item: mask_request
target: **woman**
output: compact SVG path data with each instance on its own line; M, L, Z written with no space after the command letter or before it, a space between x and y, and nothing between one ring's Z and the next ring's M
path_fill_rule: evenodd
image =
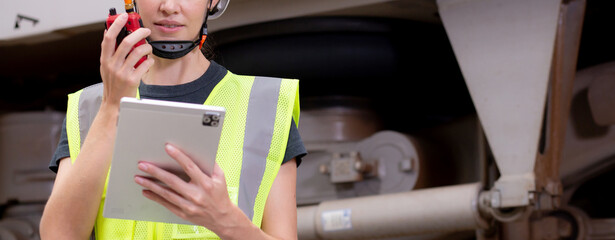
M294 120L298 120L297 83L292 80L279 80L279 94L275 121L264 158L248 159L252 154L243 139L226 128L257 132L263 128L246 119L245 108L251 106L249 101L261 82L271 86L271 80L232 74L216 63L205 58L199 49L205 36L207 15L222 13L227 1L222 0L224 6L219 5L219 0L139 0L137 9L142 18L144 27L127 36L115 50L116 38L127 18L123 13L105 32L101 46L100 69L103 84L96 85L70 95L66 122L61 141L49 167L57 173L53 190L44 211L40 227L42 239L87 239L94 230L97 239L208 239L215 237L226 239L296 239L296 203L295 196L296 168L305 150L298 134ZM101 216L104 201L105 183L111 159L118 115L120 98L133 96L202 104L206 101L228 108L221 141L216 166L212 175L208 176L199 170L191 159L172 145L164 146L167 153L183 167L192 179L187 183L173 175L146 162L139 162L139 169L163 182L167 187L136 175L135 182L144 187L144 196L163 205L174 213L200 227L187 227L178 225L107 219ZM241 196L233 198L232 190L242 192L245 182L260 181L252 204L242 208ZM245 178L240 171L252 171L246 161L266 166L262 179ZM90 97L100 102L89 108L85 103ZM150 42L132 49L136 43L147 38ZM149 57L135 69L135 64L144 56ZM185 51L169 51L173 47L181 48ZM92 119L82 118L92 111Z

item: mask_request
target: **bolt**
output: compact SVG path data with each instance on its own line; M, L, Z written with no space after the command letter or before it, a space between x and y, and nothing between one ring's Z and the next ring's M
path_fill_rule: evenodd
M549 180L546 185L545 188L548 194L553 195L561 195L562 191L563 192L561 183L558 181Z
M362 172L363 169L365 164L362 161L358 160L354 162L354 169L357 171Z
M403 159L399 164L399 169L404 172L409 172L413 170L412 161L414 159Z
M501 204L500 201L500 196L499 191L493 191L491 195L491 207L495 208L499 208Z
M360 160L356 160L354 163L354 166L353 166L356 171L360 173L367 173L371 171L372 171L372 165L364 162Z
M329 166L326 164L321 164L319 167L319 172L322 174L329 174Z
M535 203L535 200L536 202L538 196L536 195L540 193L533 192L529 192L528 194L528 198L530 205L534 203Z

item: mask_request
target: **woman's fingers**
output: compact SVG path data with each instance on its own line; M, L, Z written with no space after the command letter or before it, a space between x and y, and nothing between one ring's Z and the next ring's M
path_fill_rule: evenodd
M191 180L199 183L208 182L209 178L194 162L190 157L176 147L170 144L166 144L165 149L168 154L179 163L182 168L191 179Z
M137 48L141 46L135 47L135 45L149 36L151 30L144 28L140 28L135 31L124 38L120 44L116 42L117 37L127 21L127 14L122 14L117 17L113 24L105 32L103 40L101 44L101 65L107 64L111 67L119 67L123 65L130 66L131 68L125 67L132 71L132 66L135 66L136 62L144 56L151 53L151 46L145 48L138 52L133 51L133 48ZM128 57L132 56L131 51L134 52L134 56L137 60L129 62ZM150 44L144 44L140 46L149 45Z
M152 60L147 63L145 61L135 68L134 67L143 57L148 55L152 53L152 49L151 45L147 44L143 44L133 49L126 59L124 63L123 68L129 68L126 70L135 70L132 75L134 79L130 80L136 84L138 84L142 76L149 68L154 62L153 58L147 58L147 60Z
M151 44L144 44L134 47L139 41L143 41L151 32L149 29L143 28L138 29L124 38L115 51L115 39L120 28L127 22L123 15L116 20L106 32L102 45L100 73L105 87L103 99L107 102L117 105L122 97L134 97L142 77L154 63L154 58L149 58L145 61L135 68L138 61L152 52Z
M135 182L150 191L176 206L182 206L186 205L190 203L182 196L181 191L186 189L186 183L178 177L170 173L151 164L142 162L139 165L139 169L153 176L154 178L167 185L169 187L164 187L160 184L148 178L140 176L135 176Z
M154 201L160 204L178 216L185 219L188 217L184 209L188 208L193 209L195 208L193 204L186 200L174 191L161 186L150 180L136 175L135 180L136 182L145 188L142 192L143 195L149 199Z
M168 201L167 200L156 193L150 190L144 189L142 193L143 193L143 195L149 199L154 201L162 205L166 208L168 209L175 214L181 217L182 211L178 206Z
M211 177L204 173L193 160L190 156L171 144L166 144L165 147L167 154L177 161L181 166L183 170L191 179L188 183L175 175L150 163L144 162L140 162L138 167L142 171L149 174L160 182L147 178L139 176L135 176L135 181L146 189L143 193L146 197L164 206L178 216L189 221L203 225L202 223L212 223L229 212L233 205L229 197L223 171L217 164L214 167Z
M216 163L214 166L213 175L212 173L212 178L221 179L226 185L224 173L221 167Z
M151 34L151 30L144 28L139 28L134 32L125 37L117 48L115 53L115 57L119 59L125 59L127 60L123 63L124 67L131 69L135 66L136 62L144 56L152 52L151 47L148 43L138 46L134 46L139 42L143 40ZM149 46L143 49L139 52L134 51L141 46ZM132 56L133 61L129 61Z
M126 24L128 15L125 13L119 15L114 22L105 32L101 46L101 63L106 59L110 59L113 55L115 51L116 41L117 36L124 26Z
M142 77L149 69L154 63L154 58L149 57L136 68L134 74L135 76L139 76ZM140 80L140 78L139 78L135 80L139 82Z
M153 164L146 162L138 162L138 169L150 175L154 178L167 185L167 186L175 191L185 187L186 183L180 178L174 174L167 171L158 167ZM143 181L146 183L154 183L151 181ZM144 179L147 180L149 179Z

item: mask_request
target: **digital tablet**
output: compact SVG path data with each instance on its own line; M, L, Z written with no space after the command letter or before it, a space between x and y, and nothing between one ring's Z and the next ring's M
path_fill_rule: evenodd
M117 133L110 170L103 215L107 218L113 218L170 223L189 224L191 223L178 217L158 203L148 199L142 195L143 187L135 183L134 179L135 175L148 176L137 168L138 161L147 161L170 171L188 182L189 178L184 172L180 165L165 152L165 144L170 143L182 150L193 159L205 173L212 174L226 110L222 107L155 100L128 98L122 98L117 125Z

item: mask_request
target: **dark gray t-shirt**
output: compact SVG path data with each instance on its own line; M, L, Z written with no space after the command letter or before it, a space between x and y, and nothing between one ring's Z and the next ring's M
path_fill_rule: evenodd
M194 81L185 84L169 86L149 85L142 82L139 87L139 93L141 98L183 102L199 104L203 104L213 89L222 79L227 73L227 69L211 60L210 66L204 74ZM289 137L285 154L282 164L287 162L296 157L297 167L301 162L301 158L307 154L307 152L299 134L295 124L291 124ZM64 120L63 128L58 146L50 162L49 167L52 171L57 172L58 168L58 161L62 159L70 156L70 152L68 144L68 140L66 130L66 120Z

